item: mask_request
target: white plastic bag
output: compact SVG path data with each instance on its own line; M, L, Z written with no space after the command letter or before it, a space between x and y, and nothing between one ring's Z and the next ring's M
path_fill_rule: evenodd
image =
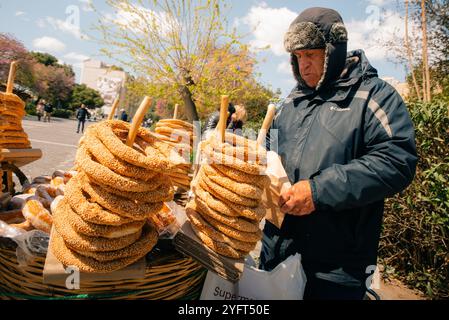
M300 254L295 254L286 259L270 272L262 270L246 265L241 278L237 283L232 283L222 278L209 270L204 284L200 300L302 300L304 293L306 281L306 276L302 267Z

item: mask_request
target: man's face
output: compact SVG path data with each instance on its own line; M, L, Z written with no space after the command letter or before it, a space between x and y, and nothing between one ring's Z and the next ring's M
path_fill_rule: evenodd
M317 85L322 76L324 68L325 49L306 49L302 50L297 50L293 52L297 58L299 66L299 71L301 76L310 88L316 88Z

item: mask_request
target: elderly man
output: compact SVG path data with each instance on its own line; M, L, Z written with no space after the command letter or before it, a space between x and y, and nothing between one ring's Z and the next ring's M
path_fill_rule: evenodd
M295 252L300 252L307 277L304 299L363 299L366 289L367 279L376 266L377 255L385 198L394 195L407 187L413 179L417 160L413 126L405 105L396 90L378 78L377 71L371 66L362 50L347 53L347 31L340 15L334 10L322 8L310 8L301 13L291 24L284 41L286 50L291 54L291 64L297 84L278 111L271 128L278 130L278 141L269 140L273 150L275 143L293 187L281 194L279 205L286 216L280 230L269 222L265 224L260 268L270 270Z

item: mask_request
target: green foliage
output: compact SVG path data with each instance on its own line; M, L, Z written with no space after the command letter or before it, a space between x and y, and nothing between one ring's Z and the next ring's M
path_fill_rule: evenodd
M65 109L54 109L54 112L52 113L52 117L63 118L68 119L72 117L74 113L73 111Z
M103 36L100 42L105 46L100 52L130 69L136 76L148 79L146 91L155 99L166 99L167 105L183 104L183 116L191 120L198 120L198 112L205 112L207 108L216 103L214 95L219 96L223 94L233 95L232 86L241 87L240 83L251 79L252 63L238 66L239 55L234 53L247 52L245 46L240 43L240 37L233 32L227 31L226 13L222 9L226 8L224 0L149 1L107 0L106 2L112 11L118 12L127 17L126 21L121 18L101 16L96 28ZM220 63L220 57L226 57L224 63ZM167 97L176 97L168 101ZM208 94L207 89L214 94ZM246 62L248 58L240 60ZM222 67L210 68L218 65Z
M52 55L47 53L39 52L30 52L30 55L38 62L47 66L56 66L58 63L58 59Z
M85 104L90 109L102 107L105 104L99 92L96 90L89 88L84 84L76 84L73 89L70 99L69 106L71 110L75 110L81 106L81 104Z
M25 109L26 113L29 115L34 115L38 114L36 112L36 105L33 103L30 102L26 104Z
M408 189L392 198L387 200L386 206L383 235L381 240L380 255L384 263L395 269L398 276L408 284L424 292L431 298L449 298L449 288L447 284L449 277L449 147L449 113L448 104L443 100L437 100L430 104L418 103L409 103L409 110L415 126L416 138L419 160L415 179Z

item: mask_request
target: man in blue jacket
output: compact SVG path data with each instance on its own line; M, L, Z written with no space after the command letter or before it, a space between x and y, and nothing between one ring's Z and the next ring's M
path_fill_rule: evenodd
M281 194L279 205L286 216L280 230L269 222L265 224L260 268L270 270L295 252L300 252L307 277L304 299L363 299L366 289L367 279L375 268L384 207L384 199L405 189L411 182L415 173L417 158L413 126L404 102L394 88L378 78L377 71L371 66L362 50L347 52L347 31L340 15L334 10L322 8L310 8L301 13L292 23L284 39L285 48L291 55L291 65L297 84L277 112L271 129L277 129L278 141L268 140L272 147L277 142L277 149L292 185L290 189Z

